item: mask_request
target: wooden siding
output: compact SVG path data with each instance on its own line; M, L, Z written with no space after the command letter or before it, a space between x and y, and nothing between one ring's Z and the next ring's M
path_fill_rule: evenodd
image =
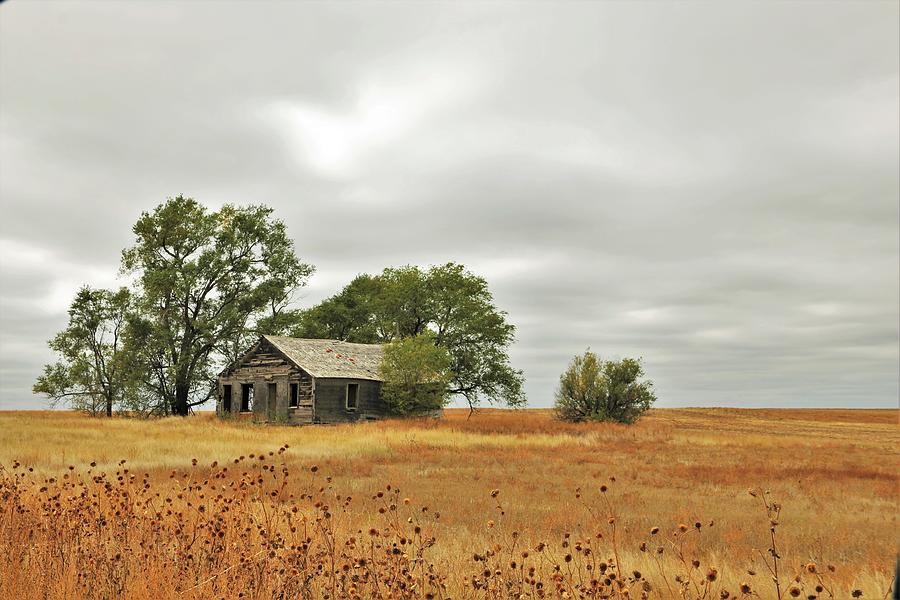
M254 421L291 424L331 423L375 419L388 416L388 410L381 398L381 382L367 379L349 378L315 378L288 358L264 337L252 351L230 368L221 374L218 380L218 393L217 412L220 417L250 419ZM253 385L253 399L250 411L240 412L242 385ZM346 409L347 384L359 385L356 409ZM225 413L224 406L224 385L232 385L231 412ZM290 387L292 383L298 384L298 407L290 408Z
M381 398L381 383L376 381L344 378L315 379L315 422L329 423L353 421L387 417L387 409ZM359 384L358 407L354 410L347 410L346 405L346 391L349 383Z
M311 423L313 419L313 381L311 376L285 359L281 354L267 343L263 343L253 352L220 376L218 383L218 393L217 412L221 417L252 415L253 421L264 422L279 422L295 424ZM254 393L251 413L240 413L242 384L253 384ZM223 406L224 385L232 385L232 414L225 414ZM298 407L290 408L290 383L298 383ZM274 396L270 397L271 385L274 385Z

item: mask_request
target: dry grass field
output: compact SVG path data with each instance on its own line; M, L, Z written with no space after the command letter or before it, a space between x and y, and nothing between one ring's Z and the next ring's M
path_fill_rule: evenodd
M482 411L467 421L465 411L448 411L445 419L294 428L221 422L209 415L152 421L93 419L68 413L0 413L0 595L4 598L603 598L849 598L884 598L889 596L897 550L900 437L897 411L843 410L656 409L634 426L558 424L547 411ZM778 561L771 554L773 520ZM777 561L777 587L770 570Z

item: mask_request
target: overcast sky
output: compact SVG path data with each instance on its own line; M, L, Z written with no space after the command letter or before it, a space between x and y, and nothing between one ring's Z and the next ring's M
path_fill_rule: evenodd
M898 406L900 307L900 11L898 2L696 3L343 3L231 2L57 3L14 0L0 8L0 409L46 407L29 389L44 363L52 359L45 342L66 323L66 309L79 285L115 286L120 250L129 244L134 220L169 197L184 193L208 205L265 203L286 223L300 257L318 268L298 303L307 307L338 290L356 274L404 264L462 263L488 280L499 305L519 330L511 361L525 372L530 406L550 406L559 375L573 355L589 347L605 357L643 356L662 406Z

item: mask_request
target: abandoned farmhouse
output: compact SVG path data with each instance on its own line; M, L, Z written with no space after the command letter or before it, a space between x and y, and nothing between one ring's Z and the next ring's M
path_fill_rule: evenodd
M331 340L295 338L265 335L243 356L219 374L217 412L220 417L245 417L260 422L278 422L292 424L328 423L375 419L387 416L387 408L381 399L381 374L382 346L375 344L358 344Z

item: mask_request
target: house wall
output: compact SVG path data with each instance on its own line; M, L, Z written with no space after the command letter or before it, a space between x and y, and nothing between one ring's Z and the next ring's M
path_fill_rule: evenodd
M218 388L217 414L221 417L251 418L259 422L310 423L313 417L312 398L312 376L287 361L276 351L263 345L258 351L247 357L228 372L218 378ZM242 387L245 383L254 385L253 401L250 413L240 413ZM232 385L232 404L230 413L226 413L223 406L225 385ZM289 408L291 382L299 385L298 408ZM275 395L270 399L269 384L275 384Z
M354 421L385 417L388 413L386 406L381 398L381 382L367 380L344 378L316 378L315 385L314 418L316 422L328 423ZM346 392L348 383L355 383L359 385L358 406L356 410L346 410Z

